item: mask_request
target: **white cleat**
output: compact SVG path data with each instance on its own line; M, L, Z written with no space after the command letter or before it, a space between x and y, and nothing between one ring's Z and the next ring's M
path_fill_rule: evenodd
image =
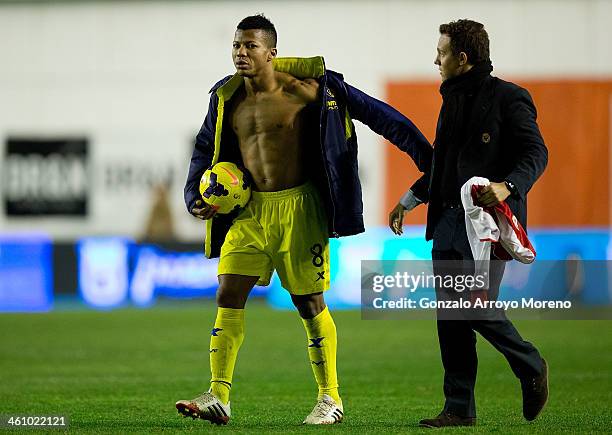
M179 413L186 417L198 418L210 421L212 423L219 425L226 425L231 417L230 402L226 406L210 392L206 392L201 395L191 400L179 400L175 406Z
M343 409L342 404L338 405L333 398L325 394L318 401L311 413L307 416L303 422L303 424L310 424L314 425L325 424L331 424L340 423L343 418Z

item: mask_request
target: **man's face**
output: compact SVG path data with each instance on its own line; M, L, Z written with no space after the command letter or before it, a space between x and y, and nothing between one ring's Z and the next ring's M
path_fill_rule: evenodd
M456 76L463 72L463 67L461 64L460 56L455 55L452 53L450 43L451 39L448 35L442 34L439 39L437 47L437 55L435 59L434 64L438 66L442 80L443 81Z
M268 47L268 41L266 37L265 32L260 29L256 29L242 30L238 29L235 33L232 52L232 58L238 74L244 77L253 77L270 62L276 55L276 48L272 48Z

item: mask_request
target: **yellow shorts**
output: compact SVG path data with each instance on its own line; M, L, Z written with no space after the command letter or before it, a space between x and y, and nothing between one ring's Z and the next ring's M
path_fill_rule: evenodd
M273 192L252 192L251 200L234 221L227 234L221 252L218 270L218 274L234 274L259 277L257 284L268 285L274 270L278 273L282 286L295 296L321 292L329 289L330 274L329 259L329 244L327 220L323 204L315 187L310 182L294 188Z

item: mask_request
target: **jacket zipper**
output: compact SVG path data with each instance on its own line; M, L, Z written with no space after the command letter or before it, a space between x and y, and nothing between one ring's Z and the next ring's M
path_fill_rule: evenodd
M339 235L335 230L335 207L333 193L331 187L330 177L329 175L326 156L323 144L324 143L322 135L323 129L323 117L325 112L326 104L326 91L327 87L326 82L326 77L324 76L323 82L322 93L323 102L320 117L319 131L320 133L320 146L323 160L322 160L327 182L330 197L331 207L331 233L334 238L340 237Z

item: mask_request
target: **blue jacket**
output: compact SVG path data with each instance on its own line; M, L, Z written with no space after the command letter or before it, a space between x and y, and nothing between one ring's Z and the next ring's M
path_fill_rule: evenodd
M316 113L320 129L313 139L317 143L316 152L313 157L311 175L322 197L328 218L329 236L334 237L354 235L364 231L362 193L358 174L357 151L357 140L352 119L357 119L398 147L412 158L421 172L427 171L431 162L432 148L427 140L411 121L390 106L345 83L342 74L326 70L322 57L308 58L278 58L274 60L274 70L286 72L300 79L315 78L320 82L320 100ZM207 115L196 139L184 192L187 209L191 211L199 197L199 182L204 170L219 161L231 161L241 164L242 160L236 138L224 117L225 105L243 84L243 78L237 75L226 77L213 86ZM206 222L205 255L210 258L219 256L221 246L236 214L216 216Z

